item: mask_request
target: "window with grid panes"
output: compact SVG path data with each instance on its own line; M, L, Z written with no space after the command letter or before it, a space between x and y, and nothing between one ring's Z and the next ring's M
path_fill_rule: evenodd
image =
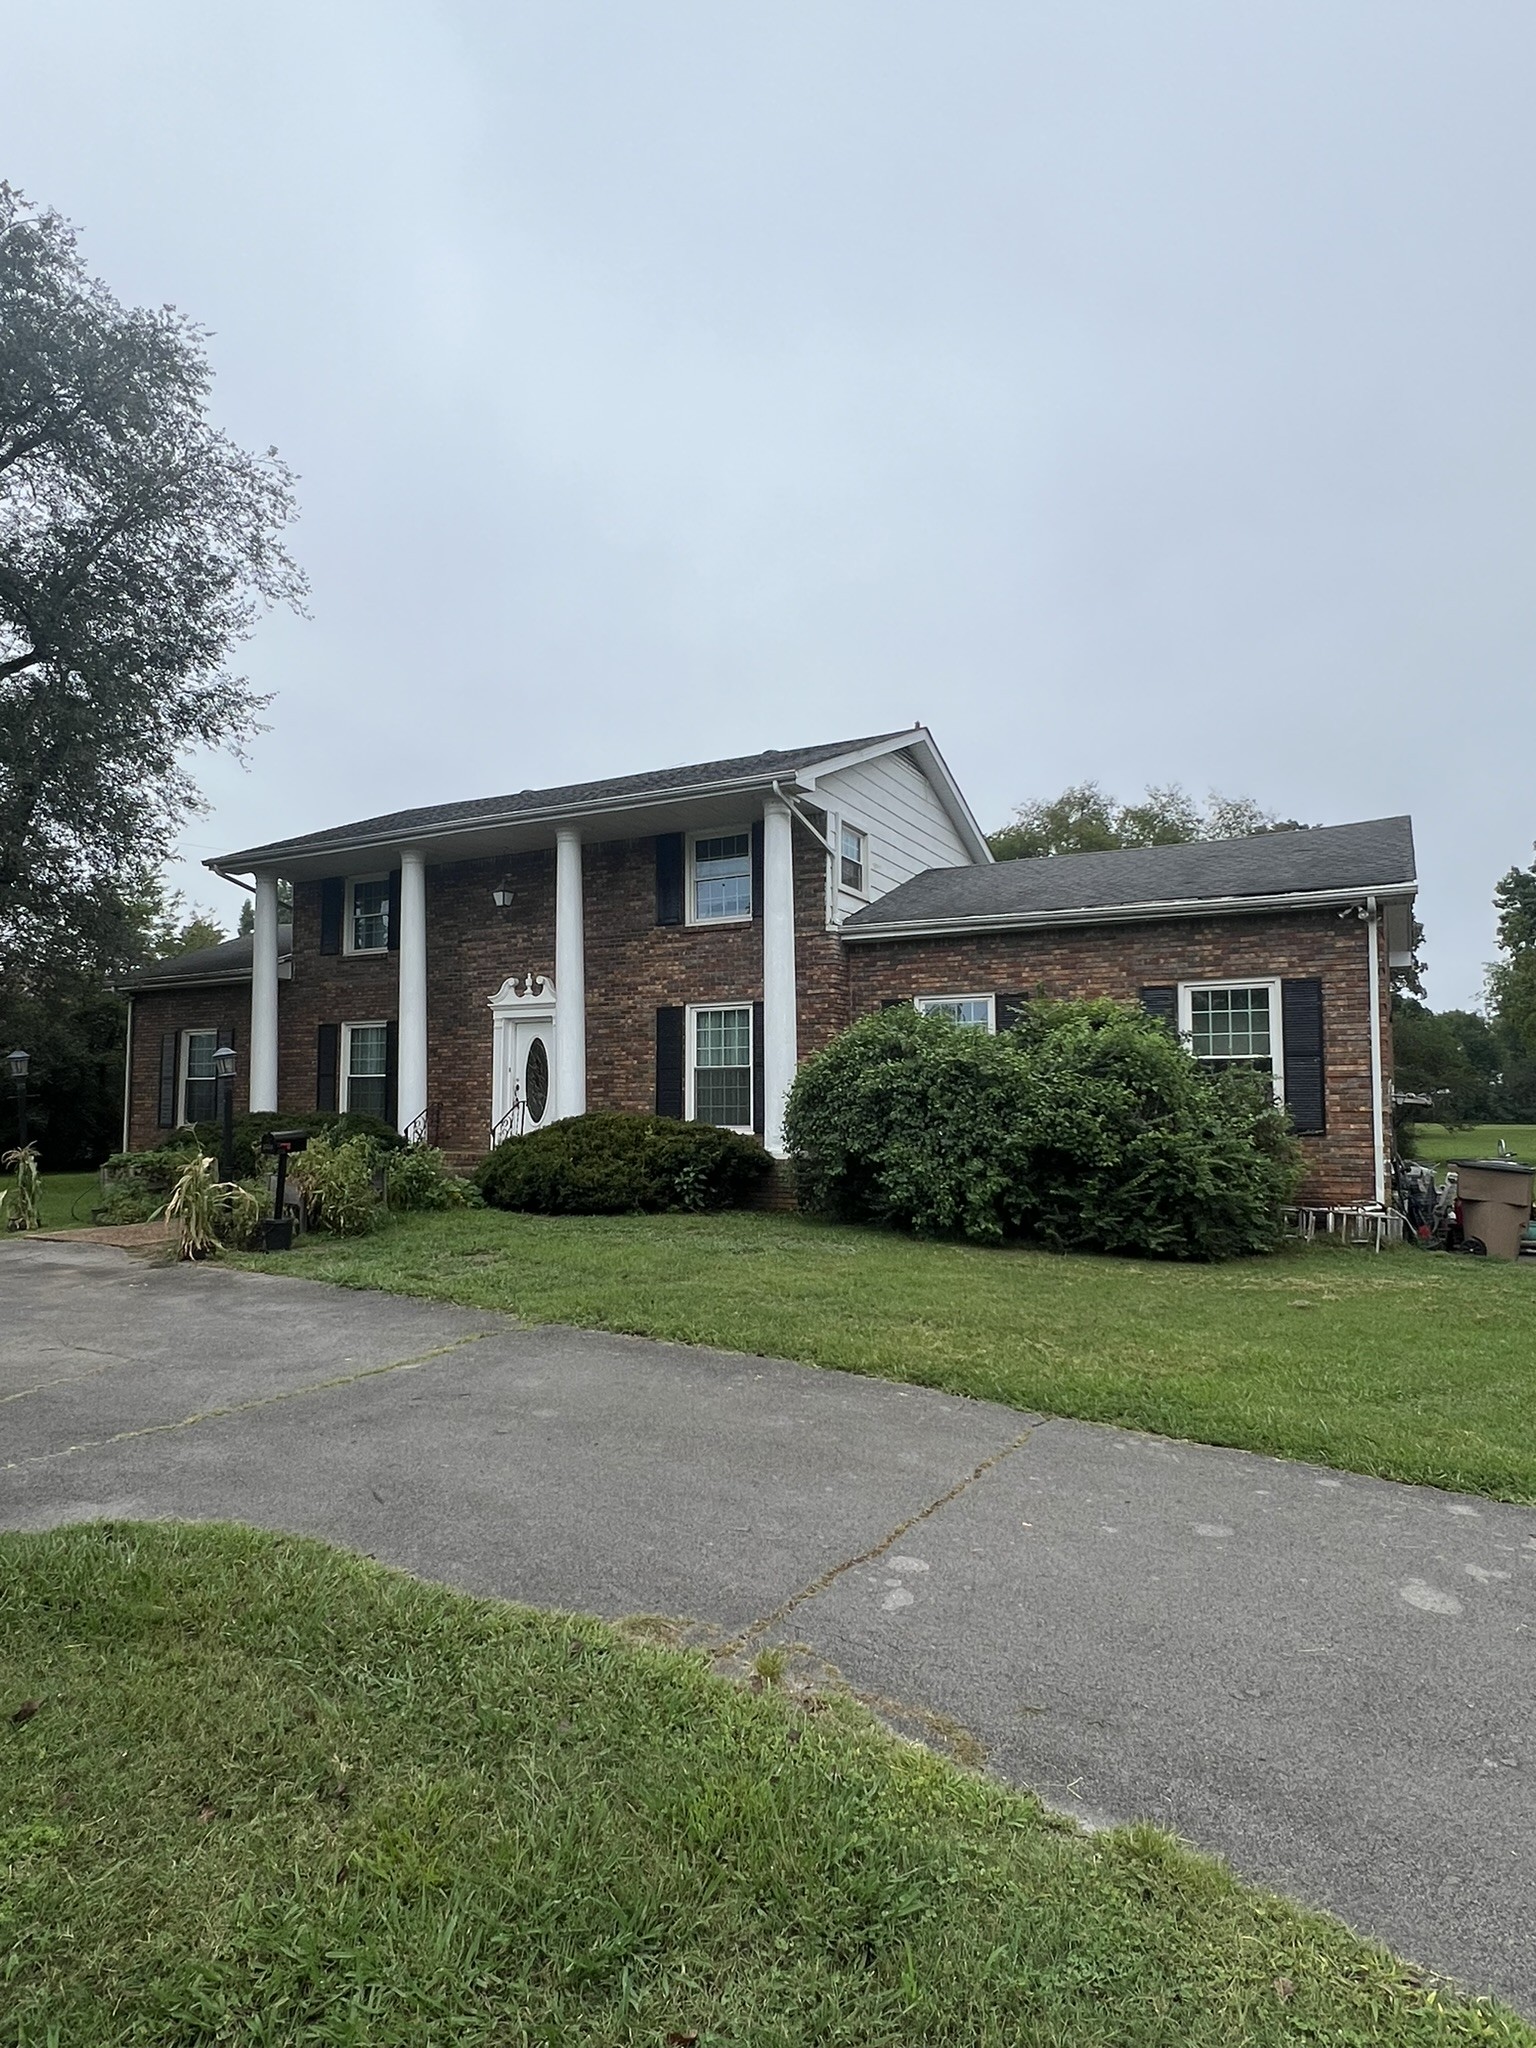
M345 1030L346 1050L342 1108L385 1118L387 1097L387 1026L381 1024L350 1025Z
M865 886L865 833L844 824L840 832L840 884L847 889L862 892Z
M1275 1071L1270 987L1259 985L1249 987L1197 988L1190 990L1190 1045L1195 1057L1216 1067L1247 1066L1271 1075Z
M693 1116L695 1120L744 1130L752 1128L752 1013L749 1006L699 1009L694 1012Z
M751 917L752 913L751 886L751 841L748 832L697 839L693 842L693 912L695 922Z
M990 996L947 996L943 997L918 997L915 1006L925 1015L942 1015L963 1026L991 1031L993 1022L993 1002Z
M182 1123L211 1122L218 1113L217 1084L214 1056L217 1045L217 1031L188 1031L184 1036L184 1065Z
M352 882L351 947L352 952L382 951L388 947L389 882L387 877Z

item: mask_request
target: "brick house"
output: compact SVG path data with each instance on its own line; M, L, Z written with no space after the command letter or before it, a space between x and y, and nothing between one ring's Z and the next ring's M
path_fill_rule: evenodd
M1256 1064L1272 1074L1312 1161L1305 1199L1330 1205L1383 1199L1390 1075L1388 969L1407 955L1415 879L1407 818L1217 842L997 864L929 733L922 727L866 739L397 813L232 853L208 866L254 882L254 935L150 966L131 978L124 1144L139 1148L214 1112L213 1050L224 1039L238 1051L236 1106L271 1110L368 1109L467 1163L501 1135L590 1109L656 1110L756 1131L779 1153L784 1100L798 1062L866 1011L909 1000L993 1030L1029 995L1112 995L1173 1019L1199 1058ZM292 925L278 923L278 880L292 884Z

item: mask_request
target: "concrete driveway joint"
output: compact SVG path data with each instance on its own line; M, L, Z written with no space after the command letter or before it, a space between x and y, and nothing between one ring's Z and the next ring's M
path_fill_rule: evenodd
M148 1267L119 1251L59 1242L0 1245L0 1526L31 1530L100 1517L229 1519L321 1536L469 1591L604 1614L692 1618L733 1648L796 1639L866 1692L905 1702L973 1732L996 1772L1093 1823L1147 1816L1227 1858L1244 1875L1317 1904L1420 1961L1536 2013L1536 1512L1232 1451L1182 1444L770 1359L547 1326L396 1297L216 1268Z

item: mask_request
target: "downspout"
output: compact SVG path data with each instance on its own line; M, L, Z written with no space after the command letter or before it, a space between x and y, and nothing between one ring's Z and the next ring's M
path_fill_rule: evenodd
M1379 943L1379 916L1376 896L1370 893L1366 900L1369 955L1368 964L1369 997L1371 1010L1371 1031L1370 1035L1375 1201L1378 1208L1386 1207L1386 1167L1384 1133L1384 1098L1381 1029L1381 1001Z
M799 799L785 790L776 778L771 784L773 793L829 855L835 854L835 850L830 839L824 838L801 808Z
M121 1151L125 1153L131 1149L130 1136L133 1042L134 996L130 993L127 999L125 1038L125 1073L124 1077Z

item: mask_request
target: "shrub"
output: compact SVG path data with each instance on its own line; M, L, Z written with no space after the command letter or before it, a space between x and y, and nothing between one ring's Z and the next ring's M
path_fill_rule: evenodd
M791 1093L785 1124L802 1206L821 1214L991 1242L1028 1240L1057 1249L1088 1249L1149 1256L1210 1259L1268 1250L1277 1245L1300 1175L1300 1152L1258 1076L1206 1071L1161 1022L1113 1002L1041 1003L1028 1005L1015 1029L993 1037L902 1006L865 1019L802 1067Z
M163 1213L179 1227L181 1259L198 1260L215 1254L222 1243L241 1247L253 1242L263 1205L257 1189L217 1179L214 1159L195 1153L183 1155L183 1167Z
M158 1209L173 1189L192 1157L202 1156L190 1140L185 1144L169 1143L163 1147L132 1153L121 1153L109 1157L104 1164L105 1188L104 1201L109 1204L120 1199L125 1206L135 1202L151 1201L150 1214Z
M386 1204L391 1211L432 1211L467 1206L483 1206L482 1196L473 1182L449 1173L439 1150L423 1146L410 1146L387 1155L384 1162Z
M370 1138L380 1153L404 1148L407 1141L388 1122L362 1112L278 1112L250 1112L233 1120L233 1170L239 1178L270 1173L274 1168L273 1156L260 1150L261 1138L272 1130L303 1131L312 1138L318 1135L347 1139L360 1136ZM202 1123L190 1129L186 1140L217 1159L222 1146L222 1124L216 1121Z
M640 1114L601 1112L559 1121L540 1130L504 1141L481 1164L474 1177L486 1201L496 1207L550 1213L600 1214L645 1211L720 1209L740 1204L752 1193L772 1162L758 1141L711 1125Z
M305 1151L292 1155L288 1170L289 1179L302 1189L306 1198L306 1221L309 1227L342 1236L366 1235L383 1219L379 1141L364 1132L348 1137L323 1134L311 1139Z

